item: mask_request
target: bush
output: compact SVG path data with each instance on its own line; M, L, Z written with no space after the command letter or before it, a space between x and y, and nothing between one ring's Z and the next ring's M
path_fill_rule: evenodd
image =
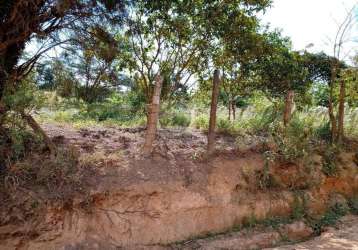
M227 134L229 134L235 131L233 131L233 126L232 122L227 119L221 118L219 118L217 122L217 131L220 133Z
M268 132L271 125L280 118L281 114L280 107L275 105L270 105L263 108L261 107L257 110L253 111L253 116L252 116L246 121L245 121L243 125L245 129L254 134L264 133Z
M201 115L197 116L192 122L192 124L191 126L197 129L204 130L202 131L207 131L209 127L209 117L206 115Z
M324 123L320 125L315 129L314 133L316 137L317 138L321 140L328 141L332 140L331 139L330 123L328 122L324 122Z
M348 205L352 214L358 215L358 196L355 196L351 198L348 201Z
M70 147L66 149L59 148L55 157L45 156L40 153L36 154L32 154L24 159L15 163L2 175L0 175L0 183L4 185L0 191L1 195L5 196L18 188L23 188L27 190L31 190L42 195L46 199L61 201L72 199L76 193L87 191L82 186L84 182L83 176L78 167L78 153L74 148ZM90 171L90 169L86 169L86 171Z
M53 119L58 122L71 122L73 119L73 114L69 113L71 112L65 111L59 111L54 113Z
M173 116L172 121L172 126L188 127L189 126L191 121L190 119L191 118L186 115L182 113L177 113Z
M308 118L307 116L301 117L298 114L293 116L291 121L286 128L282 123L274 123L271 127L271 132L274 140L278 148L278 153L286 160L294 160L298 158L302 158L308 155L313 149L313 145L311 141L313 132L313 121Z
M334 226L340 218L346 215L348 211L345 205L344 204L336 203L328 209L325 213L320 219L311 221L310 224L316 234L319 235L322 231L323 228L329 226Z
M333 146L327 146L323 154L323 164L322 169L323 173L327 175L328 176L337 176L339 171L336 165L337 160L338 148L337 148Z
M191 121L189 116L184 113L175 112L175 113L165 115L160 118L160 122L161 126L166 127L187 127L189 126Z

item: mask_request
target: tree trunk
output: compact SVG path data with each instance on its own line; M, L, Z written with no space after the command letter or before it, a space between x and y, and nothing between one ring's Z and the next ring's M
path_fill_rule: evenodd
M5 119L6 111L7 111L5 105L1 102L1 98L0 101L0 130L3 125Z
M331 65L331 77L329 87L329 97L328 110L331 128L331 140L333 144L336 141L337 137L337 121L334 113L333 94L334 85L336 80L337 71L338 67L336 62L332 62Z
M332 84L334 83L331 83L330 89L330 93L328 106L328 110L331 127L331 138L332 142L335 142L337 137L337 125L336 118L334 114L333 97L333 88Z
M284 114L283 117L284 126L287 126L289 123L291 119L293 106L294 102L294 92L293 90L289 90L287 93L285 100Z
M0 126L4 125L2 123L7 111L8 111L8 107L5 107L3 100L4 94L7 84L9 84L9 76L14 73L20 57L25 47L25 41L22 41L15 44L10 45L6 50L5 49L1 55L0 53Z
M211 104L210 119L209 123L208 140L207 152L209 156L210 155L214 152L215 148L215 137L216 119L217 107L219 91L220 78L219 74L220 74L219 70L216 69L214 72L213 82L212 97Z
M228 104L228 120L231 121L231 102L229 99Z
M52 155L56 154L56 147L54 143L52 142L51 138L48 137L46 133L40 126L32 116L24 113L21 113L22 118L23 118L34 131L36 133L40 134L49 150Z
M233 121L235 121L236 117L236 105L235 101L233 101L231 102L232 106L232 111L233 117Z
M346 93L345 88L345 84L344 80L342 80L340 86L339 102L338 119L338 126L337 141L340 142L341 142L344 136L344 120L345 102L345 97Z
M144 145L143 148L143 152L144 156L148 156L152 153L153 147L153 143L155 139L157 130L157 125L159 117L160 105L160 98L163 80L159 73L155 78L155 84L152 98L152 102L149 108L148 116L147 121L147 126Z

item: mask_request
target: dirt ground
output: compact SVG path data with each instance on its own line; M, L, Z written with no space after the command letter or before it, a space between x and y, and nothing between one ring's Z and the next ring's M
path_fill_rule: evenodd
M204 157L206 149L206 134L199 131L176 129L160 129L151 158L143 158L141 152L145 130L141 128L124 128L92 127L84 129L77 129L67 124L41 124L44 129L60 149L66 149L66 153L74 152L79 160L75 162L76 175L84 175L84 184L78 186L87 191L84 196L62 203L53 212L43 211L49 221L46 225L41 225L42 217L37 220L41 226L34 230L33 226L28 227L35 233L22 232L21 227L34 217L33 211L37 204L32 201L34 194L44 200L47 194L40 189L34 189L31 183L22 189L31 193L22 204L29 204L28 208L19 203L18 208L25 207L30 214L24 213L23 208L16 212L20 217L14 231L8 227L15 220L10 215L14 213L14 207L9 206L0 216L0 239L8 239L11 245L16 237L21 236L18 245L34 242L46 248L39 248L35 245L28 249L47 249L46 241L51 242L58 238L58 242L71 244L67 237L75 242L80 236L84 238L80 245L73 244L74 249L109 249L106 240L103 248L88 248L86 244L101 246L96 241L92 244L88 239L88 235L96 235L102 240L110 235L116 244L142 239L146 247L137 249L152 249L146 246L159 244L169 244L198 235L202 232L221 232L225 228L232 228L233 222L255 212L264 218L267 210L288 213L289 207L286 194L290 192L291 184L281 186L282 190L272 190L273 197L269 191L258 190L257 177L264 165L263 152L270 149L270 145L261 138L255 138L246 145L238 144L235 137L219 134L216 139L217 154L211 159ZM154 249L262 249L283 244L282 231L258 227L202 239L191 240L172 246L155 246ZM330 228L319 237L304 243L273 248L274 249L358 249L358 217L345 217L339 225L338 230ZM299 182L300 178L294 177L299 171L299 165L285 165L275 175L287 177L290 181ZM295 232L301 234L299 239L312 237L312 229L302 224L294 224ZM126 217L119 220L117 214L103 215L103 209L121 210L120 217ZM67 183L73 183L72 178L65 182L51 182L51 185L66 187ZM120 231L126 229L127 221L131 221L130 237ZM345 165L349 169L356 169L354 164L350 159ZM282 203L277 195L278 191L286 198ZM320 164L320 157L312 158L314 164ZM344 187L349 182L347 177L342 185L333 188ZM145 208L145 213L140 215L138 208ZM105 228L100 233L97 228L99 224ZM164 243L155 240L166 236ZM62 189L48 189L56 193ZM69 184L70 194L75 192ZM64 173L63 179L67 180L68 174ZM72 218L77 218L77 222L72 224ZM69 204L69 213L65 208ZM151 230L144 230L148 225ZM81 234L73 237L76 232ZM66 218L71 219L69 224Z
M67 125L47 124L43 126L57 144L65 146L73 146L80 152L82 161L91 164L97 164L103 174L96 181L102 189L117 186L121 186L148 181L167 183L177 180L184 180L190 184L193 173L204 176L210 171L210 165L205 162L200 163L202 157L205 152L206 142L206 135L198 131L188 131L177 129L161 129L154 148L153 159L140 159L140 152L145 132L143 128L124 129L96 127L84 129L75 129ZM333 250L358 249L358 216L348 216L343 218L337 228L329 228L320 236L305 242L272 248L269 249L297 249L328 249ZM265 246L274 245L280 240L277 232L246 231L232 234L190 242L179 247L179 249L246 249L250 246L258 249ZM239 149L233 137L222 135L217 135L217 148L219 152L225 152L224 157L230 157L230 153L237 153ZM198 177L196 181L206 179Z
M207 250L220 250L218 249L241 250L261 249L270 250L354 250L358 249L358 216L349 215L342 218L335 228L331 227L327 228L324 233L318 237L313 238L303 242L295 243L286 243L281 241L280 236L277 230L269 229L261 229L257 228L241 230L241 231L199 240L185 242L180 246L173 247L170 249L183 249L190 250L194 249ZM296 236L302 234L307 229L302 229L295 232ZM277 245L273 248L264 248L271 245Z
M329 228L320 236L305 242L299 243L292 245L282 246L269 249L274 250L358 250L358 216L347 216L342 219L340 224L335 228Z
M96 168L100 174L96 182L102 189L117 187L122 187L147 181L165 183L184 180L190 183L192 174L205 176L210 169L210 164L201 163L201 161L206 149L206 135L198 131L188 131L181 129L160 129L154 146L153 157L148 159L142 158L141 153L145 132L144 128L112 128L94 127L83 129L76 129L68 125L48 124L43 124L42 127L53 139L58 146L67 147L72 147L80 153L80 160L82 165L89 165ZM229 157L231 153L237 150L234 137L222 135L218 135L216 148L221 152L226 152L222 155Z

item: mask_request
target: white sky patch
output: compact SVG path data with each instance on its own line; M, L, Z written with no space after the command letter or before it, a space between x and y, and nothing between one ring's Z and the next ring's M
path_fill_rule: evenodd
M273 0L273 7L266 12L262 19L263 23L270 23L271 28L277 28L282 29L284 35L290 37L293 43L293 48L296 50L303 50L309 44L313 43L315 45L308 51L315 52L323 51L331 55L333 54L333 43L329 42L329 38L333 40L338 28L337 23L341 23L346 16L348 10L352 8L357 1L358 0ZM358 48L358 42L346 44L345 49L348 54L353 55L355 48ZM351 37L357 37L358 31L356 26L352 31Z

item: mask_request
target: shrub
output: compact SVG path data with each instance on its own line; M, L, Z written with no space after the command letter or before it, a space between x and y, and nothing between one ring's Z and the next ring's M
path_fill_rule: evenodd
M228 134L233 132L233 126L232 122L227 119L221 118L219 118L217 122L217 131L220 133Z
M287 127L284 127L282 123L274 123L271 130L272 135L275 142L278 148L278 153L286 160L294 160L298 158L302 158L308 155L308 153L312 151L312 145L311 141L312 135L312 122L297 115L295 115Z
M292 213L291 218L295 220L299 220L305 217L307 208L307 198L303 192L296 192L294 197L294 201L292 205Z
M331 139L330 123L328 122L323 122L325 123L321 124L315 129L314 133L316 137L317 138L326 141L330 141Z
M348 205L352 214L358 215L358 196L355 196L351 198L348 201Z
M323 154L323 162L322 169L323 173L327 175L328 176L337 176L339 170L336 165L338 150L339 149L333 146L327 146Z
M172 116L172 120L171 124L172 126L187 127L189 126L191 121L190 119L191 118L186 115L182 113L175 113L173 117Z
M328 209L322 217L317 220L315 220L309 219L309 222L315 233L318 235L321 233L323 228L329 226L334 226L340 218L346 215L348 211L345 205L344 204L336 203Z
M40 137L27 130L25 125L20 120L16 120L16 125L8 128L3 128L0 132L0 172L4 170L14 162L21 159L25 157L27 153L31 150L37 149L41 149L41 142Z
M270 170L270 163L272 163L275 159L275 155L274 153L270 151L266 151L263 155L265 158L264 165L262 169L263 170L258 170L255 172L255 176L257 184L260 189L265 190L275 188L279 186L272 174Z
M198 129L202 130L207 131L209 127L209 117L206 115L201 115L197 116L192 122L192 124L191 126L197 129Z
M190 124L190 117L184 113L174 112L176 113L172 113L166 114L161 117L160 118L160 122L161 126L166 127L188 127Z
M58 122L71 122L73 119L73 114L72 114L68 111L58 111L54 113L53 119Z
M270 105L263 108L262 106L260 109L253 111L253 116L249 117L244 123L243 125L245 129L254 134L265 133L269 132L269 129L273 123L275 123L281 115L281 113L280 108L276 105Z
M4 188L3 192L7 193L12 190L16 190L17 187L33 190L40 189L42 194L45 194L46 199L61 200L70 199L77 192L83 192L86 190L82 188L83 181L82 176L78 167L78 153L74 148L70 147L66 149L59 148L56 155L51 157L49 156L44 157L42 154L33 154L23 160L17 162L10 167L6 173L2 176L1 183L4 183Z

